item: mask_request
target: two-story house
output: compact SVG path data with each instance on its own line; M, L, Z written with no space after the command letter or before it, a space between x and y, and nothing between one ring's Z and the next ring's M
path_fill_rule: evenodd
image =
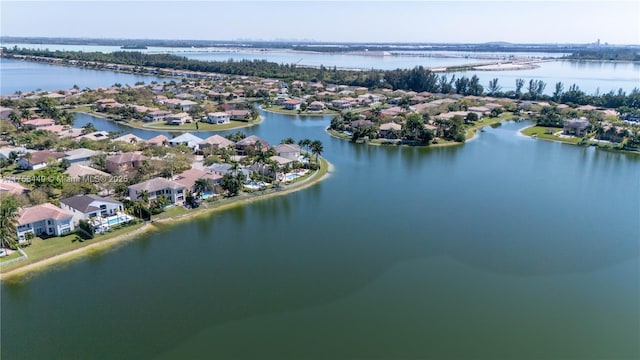
M153 178L148 180L128 187L129 191L129 196L132 201L138 200L143 192L147 191L149 195L149 200L154 200L162 195L174 204L179 204L185 201L185 186L175 181L162 178Z
M140 152L128 152L120 154L107 157L106 161L107 165L107 170L112 174L123 174L131 170L138 169L144 161L149 159Z
M124 210L122 203L109 197L102 197L95 195L77 195L60 200L60 207L68 212L73 214L73 221L74 225L78 224L80 220L87 220L99 217L103 217L116 215Z
M32 233L36 236L59 236L74 230L73 215L49 203L45 203L38 205L21 209L18 214L18 224L16 228L19 241L22 242L26 239L26 233Z

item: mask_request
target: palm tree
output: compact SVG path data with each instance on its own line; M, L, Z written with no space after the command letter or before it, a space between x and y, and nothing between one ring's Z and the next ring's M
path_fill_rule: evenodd
M281 144L294 144L295 142L296 141L292 138L290 137L286 137L288 138L285 138L281 140Z
M29 109L23 109L21 113L21 117L24 119L29 120L32 114L31 110Z
M201 194L212 189L212 188L211 184L207 180L203 178L198 178L200 179L197 179L194 185L194 192L197 194Z
M314 140L310 145L312 153L316 156L315 157L316 164L318 163L318 159L319 155L321 155L324 149L323 150L323 145L321 141L317 140Z
M16 228L18 225L18 213L19 209L18 204L12 196L5 196L0 205L0 245L5 248L17 249L18 243Z
M148 190L143 190L138 194L137 199L140 200L146 203L147 204L147 208L149 211L149 216L151 216L150 207L150 194ZM140 213L140 217L142 220L141 209L142 208L139 208Z
M14 112L11 112L8 117L8 118L12 124L13 125L17 128L19 128L21 123L20 121L20 117Z

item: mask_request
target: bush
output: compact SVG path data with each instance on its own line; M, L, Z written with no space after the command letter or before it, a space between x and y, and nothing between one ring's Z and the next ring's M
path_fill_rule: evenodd
M93 239L95 235L95 230L92 224L85 220L80 220L79 225L79 229L83 236L84 237L88 239Z

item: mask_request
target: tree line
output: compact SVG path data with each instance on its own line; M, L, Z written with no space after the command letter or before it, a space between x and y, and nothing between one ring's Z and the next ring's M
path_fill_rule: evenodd
M3 51L3 56L23 55L91 62L99 62L146 67L168 68L182 70L281 79L285 81L299 80L303 81L333 83L371 88L389 88L395 90L467 95L505 97L529 100L550 100L569 104L598 106L610 108L625 107L635 109L640 109L640 89L635 88L628 94L621 89L604 93L587 94L574 84L567 87L561 82L556 83L553 94L549 95L543 94L548 85L543 81L535 79L515 79L515 90L503 91L498 79L494 78L484 87L476 75L469 76L452 74L437 74L422 66L418 66L411 69L379 70L346 70L321 66L317 68L297 66L293 64L280 64L263 60L254 60L202 61L169 54L150 54L128 51L118 51L110 53L65 51L53 51L34 49L21 49L15 48Z

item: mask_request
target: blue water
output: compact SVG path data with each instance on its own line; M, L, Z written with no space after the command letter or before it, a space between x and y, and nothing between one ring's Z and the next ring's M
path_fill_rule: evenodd
M296 173L291 173L293 174L287 174L285 177L286 180L289 181L293 180L299 177L300 177L300 175Z

